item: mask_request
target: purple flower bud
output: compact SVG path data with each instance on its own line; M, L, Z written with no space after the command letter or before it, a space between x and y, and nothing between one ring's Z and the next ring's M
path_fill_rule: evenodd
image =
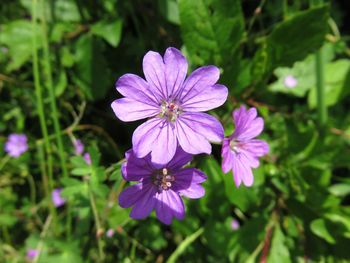
M234 230L234 231L239 229L240 225L239 221L235 219L232 219L231 224L231 229Z
M88 165L91 165L92 164L90 154L86 152L87 153L84 153L83 157L85 161Z
M84 146L82 142L80 142L82 141L78 139L74 141L73 144L75 149L75 153L76 155L80 155L82 154L84 150Z
M288 88L294 88L298 83L297 79L291 75L289 75L285 77L284 80L284 85Z
M112 229L108 229L107 233L106 231L106 236L110 238L113 237L114 233L114 230Z
M30 248L29 250L28 248L26 255L29 260L31 260L35 258L39 253L37 249L34 249Z
M28 150L27 138L26 135L22 134L10 134L5 144L5 152L7 152L9 156L17 158L18 157Z
M62 199L61 193L62 189L58 188L57 188L52 191L52 202L53 202L55 207L59 207L64 205L66 201L63 197Z

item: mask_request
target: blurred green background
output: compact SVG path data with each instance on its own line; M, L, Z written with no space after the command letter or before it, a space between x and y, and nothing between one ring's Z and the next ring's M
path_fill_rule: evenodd
M350 1L260 0L130 0L2 0L0 8L0 262L291 262L350 262L350 62ZM212 112L224 124L226 136L234 130L230 113L241 104L256 107L265 120L265 130L260 137L269 142L271 150L254 172L255 182L251 188L235 188L231 174L222 174L220 166L220 145L214 145L212 156L196 156L193 164L208 175L205 197L199 200L186 200L186 218L169 226L162 225L154 215L142 221L130 220L128 209L120 208L117 201L118 195L126 184L121 178L120 167L125 151L131 147L131 134L141 122L123 123L116 118L109 104L119 96L113 84L124 73L134 73L142 76L142 57L149 49L162 53L170 46L180 48L190 62L190 71L202 65L214 64L222 70L219 82L229 87L229 97L224 106ZM18 158L10 158L3 149L7 136L12 133L23 133L28 136L29 150ZM73 143L76 139L80 139L91 156L93 165L88 166L80 155L75 157ZM68 201L64 207L56 208L51 203L51 190L58 187L63 188L62 195ZM40 252L34 259L27 254L31 248ZM232 220L239 222L239 227L232 227Z

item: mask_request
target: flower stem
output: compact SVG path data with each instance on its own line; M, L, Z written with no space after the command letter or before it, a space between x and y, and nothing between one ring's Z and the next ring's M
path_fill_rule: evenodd
M62 140L61 131L58 114L53 84L52 77L52 72L50 60L50 54L48 41L47 30L47 25L45 15L45 1L41 1L42 8L41 17L42 41L43 46L44 64L44 68L47 80L47 85L49 96L51 112L51 116L53 121L54 129L56 137L58 148L61 165L62 172L64 177L68 177L68 175L65 158L65 154Z
M36 98L37 102L36 104L39 117L40 125L44 140L45 149L47 154L48 175L47 182L48 180L49 189L52 190L52 163L53 165L52 158L52 154L51 156L52 151L48 136L48 131L45 117L43 100L41 84L40 83L39 64L37 50L37 33L36 35L37 29L37 0L32 0L32 28L33 32L32 43L33 68L34 81ZM46 171L44 174L46 175Z
M92 209L95 222L96 226L96 235L98 247L99 255L100 262L103 262L105 257L103 250L103 248L100 236L99 235L99 231L102 229L98 213L94 196L90 183L88 183L88 187L90 203Z

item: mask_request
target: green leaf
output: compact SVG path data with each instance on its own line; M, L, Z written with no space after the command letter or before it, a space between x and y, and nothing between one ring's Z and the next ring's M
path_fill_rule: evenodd
M350 73L350 60L346 59L340 59L336 61L325 65L325 102L327 106L331 106L336 104L342 98L342 94L344 86L346 82L347 77ZM317 104L316 93L316 87L315 85L309 94L308 103L310 108L315 108Z
M32 52L32 42L33 34L35 34L37 38L37 46L38 50L41 46L40 35L40 30L33 32L32 23L28 20L15 20L5 24L1 26L0 40L0 44L5 45L8 49L8 55L10 58L9 62L7 63L6 70L10 72L19 68L31 58Z
M200 0L196 1L188 0L179 0L179 6L181 25L181 31L185 45L190 57L191 62L197 65L214 64L224 68L224 74L231 80L235 77L238 72L237 64L239 63L240 57L239 45L244 33L244 24L240 1L236 0L232 1L228 0Z
M332 235L330 229L328 229L326 224L325 220L320 218L312 221L310 227L312 232L316 235L322 238L328 242L328 243L335 244L336 242L336 241Z
M81 168L76 168L71 171L71 173L72 175L83 176L87 175L91 173L91 168L89 167L85 167Z
M333 195L342 197L347 195L350 194L350 184L336 184L329 187L330 194L331 192Z
M267 262L276 263L282 262L286 263L291 262L291 256L289 252L288 248L286 245L286 238L279 225L276 225L275 230L274 228L273 236L271 244L271 249L270 249Z
M111 46L116 47L117 47L119 43L121 38L122 28L122 20L118 19L116 20L111 22L103 20L96 23L92 26L91 30L94 35L101 37L108 42Z
M295 61L299 61L305 58L310 53L315 51L322 46L328 29L327 23L329 16L329 5L325 5L319 7L299 12L276 25L272 32L263 42L263 47L255 54L254 61L253 74L257 77L265 74L278 67L284 66L291 67Z
M75 79L76 84L82 89L85 94L90 100L94 99L95 100L103 98L110 87L110 82L109 78L110 76L105 57L103 56L104 44L101 39L97 39L89 33L80 37L76 44L76 51L75 55L76 63L76 67L77 73Z
M158 3L159 9L162 15L170 22L177 25L180 25L179 9L176 0L158 0Z

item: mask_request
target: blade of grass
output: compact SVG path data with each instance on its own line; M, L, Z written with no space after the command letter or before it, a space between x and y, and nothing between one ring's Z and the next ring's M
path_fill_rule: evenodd
M59 154L62 172L64 177L68 177L68 174L66 165L65 154L62 139L58 113L57 108L55 95L54 90L52 76L52 72L50 60L50 55L48 39L47 26L45 14L45 1L40 0L40 4L42 5L40 17L41 19L42 41L43 49L43 53L44 61L43 66L46 77L46 81L49 97L51 113L51 117L53 121L54 129L56 137Z
M172 263L177 262L178 257L182 254L183 254L187 247L193 242L204 232L204 227L200 228L195 232L189 236L178 246L176 250L172 253L167 261L167 263Z

